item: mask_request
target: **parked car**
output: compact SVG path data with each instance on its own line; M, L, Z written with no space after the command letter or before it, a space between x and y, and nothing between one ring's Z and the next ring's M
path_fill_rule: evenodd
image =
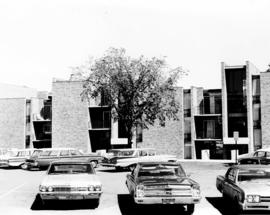
M132 174L127 174L126 184L128 188L129 192L132 196L135 203L140 204L178 204L187 206L187 213L191 215L194 211L195 204L199 203L201 198L200 187L198 183L188 177L179 162L143 162L137 164L136 168L130 173Z
M259 149L254 152L240 155L238 158L238 161L241 161L241 159L252 158L261 158L261 160L264 159L264 162L267 162L267 164L270 164L270 148L265 148L263 149Z
M262 157L252 157L248 158L243 158L238 160L238 164L242 165L242 164L246 165L247 164L268 164L268 162L266 158Z
M25 159L29 158L36 150L37 149L32 148L30 149L13 149L7 150L7 152L5 154L1 156L0 161L0 167L20 167L25 168Z
M27 169L36 168L43 169L48 167L52 161L55 161L61 159L68 159L66 158L73 159L88 158L94 168L96 167L103 158L102 156L97 155L93 153L83 154L80 150L73 148L44 148L46 149L41 149L32 154L32 155L28 160L27 158L25 162L27 166Z
M115 149L111 150L108 152L108 156L102 160L101 165L107 167L113 167L117 170L120 170L124 168L128 168L131 170L133 169L135 165L139 162L150 161L177 161L177 160L176 156L172 155L157 155L155 150L151 148L129 148L127 149Z
M217 176L216 183L217 188L222 194L225 200L229 201L233 203L232 205L235 211L239 212L243 210L270 210L270 199L269 195L270 191L269 187L270 185L270 167L267 165L237 165L229 168L224 176Z
M87 200L91 200L94 207L98 207L100 198L102 193L102 185L98 176L97 176L93 167L89 161L89 159L69 159L63 160L55 161L51 163L48 169L45 177L42 181L39 187L39 194L44 205L48 200L81 200L85 199Z

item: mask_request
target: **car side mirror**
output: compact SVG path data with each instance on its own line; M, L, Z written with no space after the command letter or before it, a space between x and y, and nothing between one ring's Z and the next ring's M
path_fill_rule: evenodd
M190 177L191 175L191 173L187 173L187 177Z

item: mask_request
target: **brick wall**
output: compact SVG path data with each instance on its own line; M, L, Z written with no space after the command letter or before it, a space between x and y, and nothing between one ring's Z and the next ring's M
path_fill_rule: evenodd
M160 127L157 121L155 125L143 130L143 142L138 146L143 147L149 147L154 148L156 149L158 153L165 154L173 154L177 156L179 158L184 158L184 120L183 115L184 117L183 108L183 90L182 88L178 88L177 93L177 98L180 103L180 106L178 114L180 119L179 121L168 120L166 123L165 127Z
M80 95L83 89L82 86L82 82L78 81L57 81L52 83L52 147L73 147L81 149L85 151L91 151L89 136L88 128L89 114L87 103L86 101L82 101Z
M269 133L270 127L270 72L264 72L266 73L261 73L261 79L260 77L261 83L261 121L262 139L262 148L270 147L270 131Z
M26 99L22 98L13 98L11 99L0 99L0 147L3 148L25 148L25 133L26 117L25 112L26 114L25 106L26 108Z

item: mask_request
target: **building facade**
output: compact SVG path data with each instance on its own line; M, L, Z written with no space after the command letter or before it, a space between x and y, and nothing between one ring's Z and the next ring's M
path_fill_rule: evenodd
M190 159L233 159L235 155L250 152L263 147L267 147L270 143L270 135L268 131L270 127L270 72L261 72L247 60L244 65L231 66L221 62L221 89L205 89L193 86L189 89L177 88L177 99L180 105L178 113L179 121L167 120L164 128L157 123L147 129L136 128L136 133L134 141L138 147L152 147L161 153L176 154L179 158ZM13 147L75 147L87 152L128 147L125 130L122 123L112 120L110 107L106 103L106 99L102 96L91 100L82 99L83 81L67 81L53 80L51 95L40 92L30 98L0 98L0 107L2 116L0 126L4 127L0 132L1 146L9 145ZM8 109L9 105L13 107Z
M38 148L51 147L51 96L46 92L40 92L35 89L30 88L23 86L19 86L4 84L0 84L0 89L2 90L0 96L0 114L1 118L0 123L0 148L30 148L34 147Z

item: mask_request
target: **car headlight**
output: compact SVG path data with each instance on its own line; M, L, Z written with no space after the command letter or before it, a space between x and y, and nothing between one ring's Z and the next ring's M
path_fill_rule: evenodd
M101 185L96 185L95 187L95 191L101 191L102 188Z
M259 203L260 201L260 196L258 195L247 195L247 199L246 197L247 201L247 202L252 203Z
M197 185L193 185L191 188L192 193L193 197L200 197L200 187Z
M94 191L94 186L89 186L88 189L90 191Z
M137 185L136 190L136 196L139 197L143 197L144 195L144 185Z
M44 186L40 185L39 188L40 192L46 192L47 190L46 186Z
M51 187L48 187L48 191L51 192L53 191L53 187L49 186Z

